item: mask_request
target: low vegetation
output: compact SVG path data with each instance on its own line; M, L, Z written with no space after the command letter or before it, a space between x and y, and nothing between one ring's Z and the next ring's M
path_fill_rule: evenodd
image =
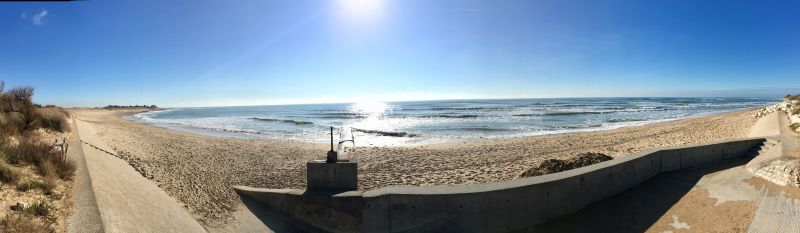
M34 181L29 181L18 184L16 188L20 191L25 192L36 189L41 190L42 190L45 195L49 195L53 193L53 189L55 185L54 180L50 180L46 182Z
M800 101L800 95L786 95L784 98L788 100L795 100Z
M10 208L4 209L16 211L7 214L0 221L0 232L51 232L55 231L56 216L52 214L58 209L47 199L60 200L62 195L55 195L55 189L60 186L60 182L71 180L76 169L74 162L68 158L66 154L54 147L52 141L44 141L42 134L52 134L61 135L70 130L68 119L70 113L62 108L51 105L42 106L32 103L34 88L29 86L16 87L5 91L5 84L0 81L0 182L5 186L17 187L10 192L19 192L19 196L36 197L41 199L30 204L19 202ZM41 192L29 193L33 190L41 190ZM3 189L2 192L9 192L10 189Z
M45 200L41 200L33 203L29 205L24 208L23 213L32 214L32 215L48 217L51 213L53 211L53 207L46 201Z
M53 147L46 142L30 137L22 137L16 147L2 147L4 158L9 164L16 165L28 164L37 166L40 174L46 177L50 176L57 177L61 179L70 179L76 169L74 162L59 151L53 149Z
M0 182L4 183L3 184L3 185L8 184L13 184L17 183L20 179L21 176L20 173L4 163L0 163Z
M537 176L555 173L574 169L613 159L613 157L600 153L595 153L589 152L580 154L577 156L566 160L554 159L549 159L544 161L537 166L530 169L522 173L519 177L528 177Z
M50 232L52 231L48 225L29 216L24 214L9 214L0 220L0 232L15 233L27 233L46 232Z
M56 108L42 108L38 109L37 123L39 127L52 130L59 132L65 132L69 131L69 125L66 119L69 117L69 113L65 109L54 107Z
M69 130L68 124L66 120L69 114L65 109L53 105L43 108L37 107L32 101L35 89L30 86L15 87L5 91L4 82L0 81L0 132L1 136L5 136L22 134L38 128L42 128L59 132L65 132Z

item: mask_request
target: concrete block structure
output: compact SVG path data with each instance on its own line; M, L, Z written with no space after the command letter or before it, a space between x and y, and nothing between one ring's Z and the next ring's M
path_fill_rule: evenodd
M751 156L765 143L766 138L749 138L715 143L650 150L572 170L546 175L492 183L467 185L418 187L410 186L395 186L366 191L353 191L328 194L288 189L263 189L239 186L233 188L244 198L251 198L276 213L307 229L329 232L503 232L526 231L532 226L559 218L575 212L593 203L631 188L661 173L700 166L726 159ZM319 162L309 164L309 189L340 187L356 188L354 179L355 164L327 164Z
M353 191L358 189L357 180L357 164L355 161L347 160L342 160L332 163L327 162L324 160L316 160L307 162L307 189L312 191L329 192Z

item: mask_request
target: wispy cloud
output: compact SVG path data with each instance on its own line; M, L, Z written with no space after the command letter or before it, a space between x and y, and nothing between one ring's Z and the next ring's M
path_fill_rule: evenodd
M44 24L44 17L48 15L48 11L46 10L42 10L41 12L33 15L32 20L34 25L40 25Z
M37 13L36 13L31 16L26 12L21 13L21 18L25 20L31 20L31 22L35 25L42 25L45 23L44 18L50 13L46 10L44 8L41 12Z
M450 9L450 11L466 12L470 12L474 13L481 12L481 10L480 9L464 8L453 8L455 9Z

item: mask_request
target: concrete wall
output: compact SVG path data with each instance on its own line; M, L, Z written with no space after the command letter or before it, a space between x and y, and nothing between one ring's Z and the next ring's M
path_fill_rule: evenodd
M505 232L525 229L530 226L558 218L577 211L592 203L628 189L660 173L697 166L734 157L747 155L764 142L765 138L752 138L709 144L651 150L564 172L495 183L451 186L417 187L407 186L389 187L363 192L355 191L332 195L305 192L300 190L276 190L235 187L239 194L255 199L277 212L319 229L334 232Z

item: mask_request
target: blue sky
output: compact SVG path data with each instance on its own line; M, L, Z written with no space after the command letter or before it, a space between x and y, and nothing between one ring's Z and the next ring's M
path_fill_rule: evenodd
M567 0L507 1L346 0L238 1L95 1L0 4L0 78L9 86L29 84L37 88L35 102L68 106L94 106L110 104L155 104L163 106L204 106L431 99L620 96L781 96L789 92L800 92L800 1L571 1Z

